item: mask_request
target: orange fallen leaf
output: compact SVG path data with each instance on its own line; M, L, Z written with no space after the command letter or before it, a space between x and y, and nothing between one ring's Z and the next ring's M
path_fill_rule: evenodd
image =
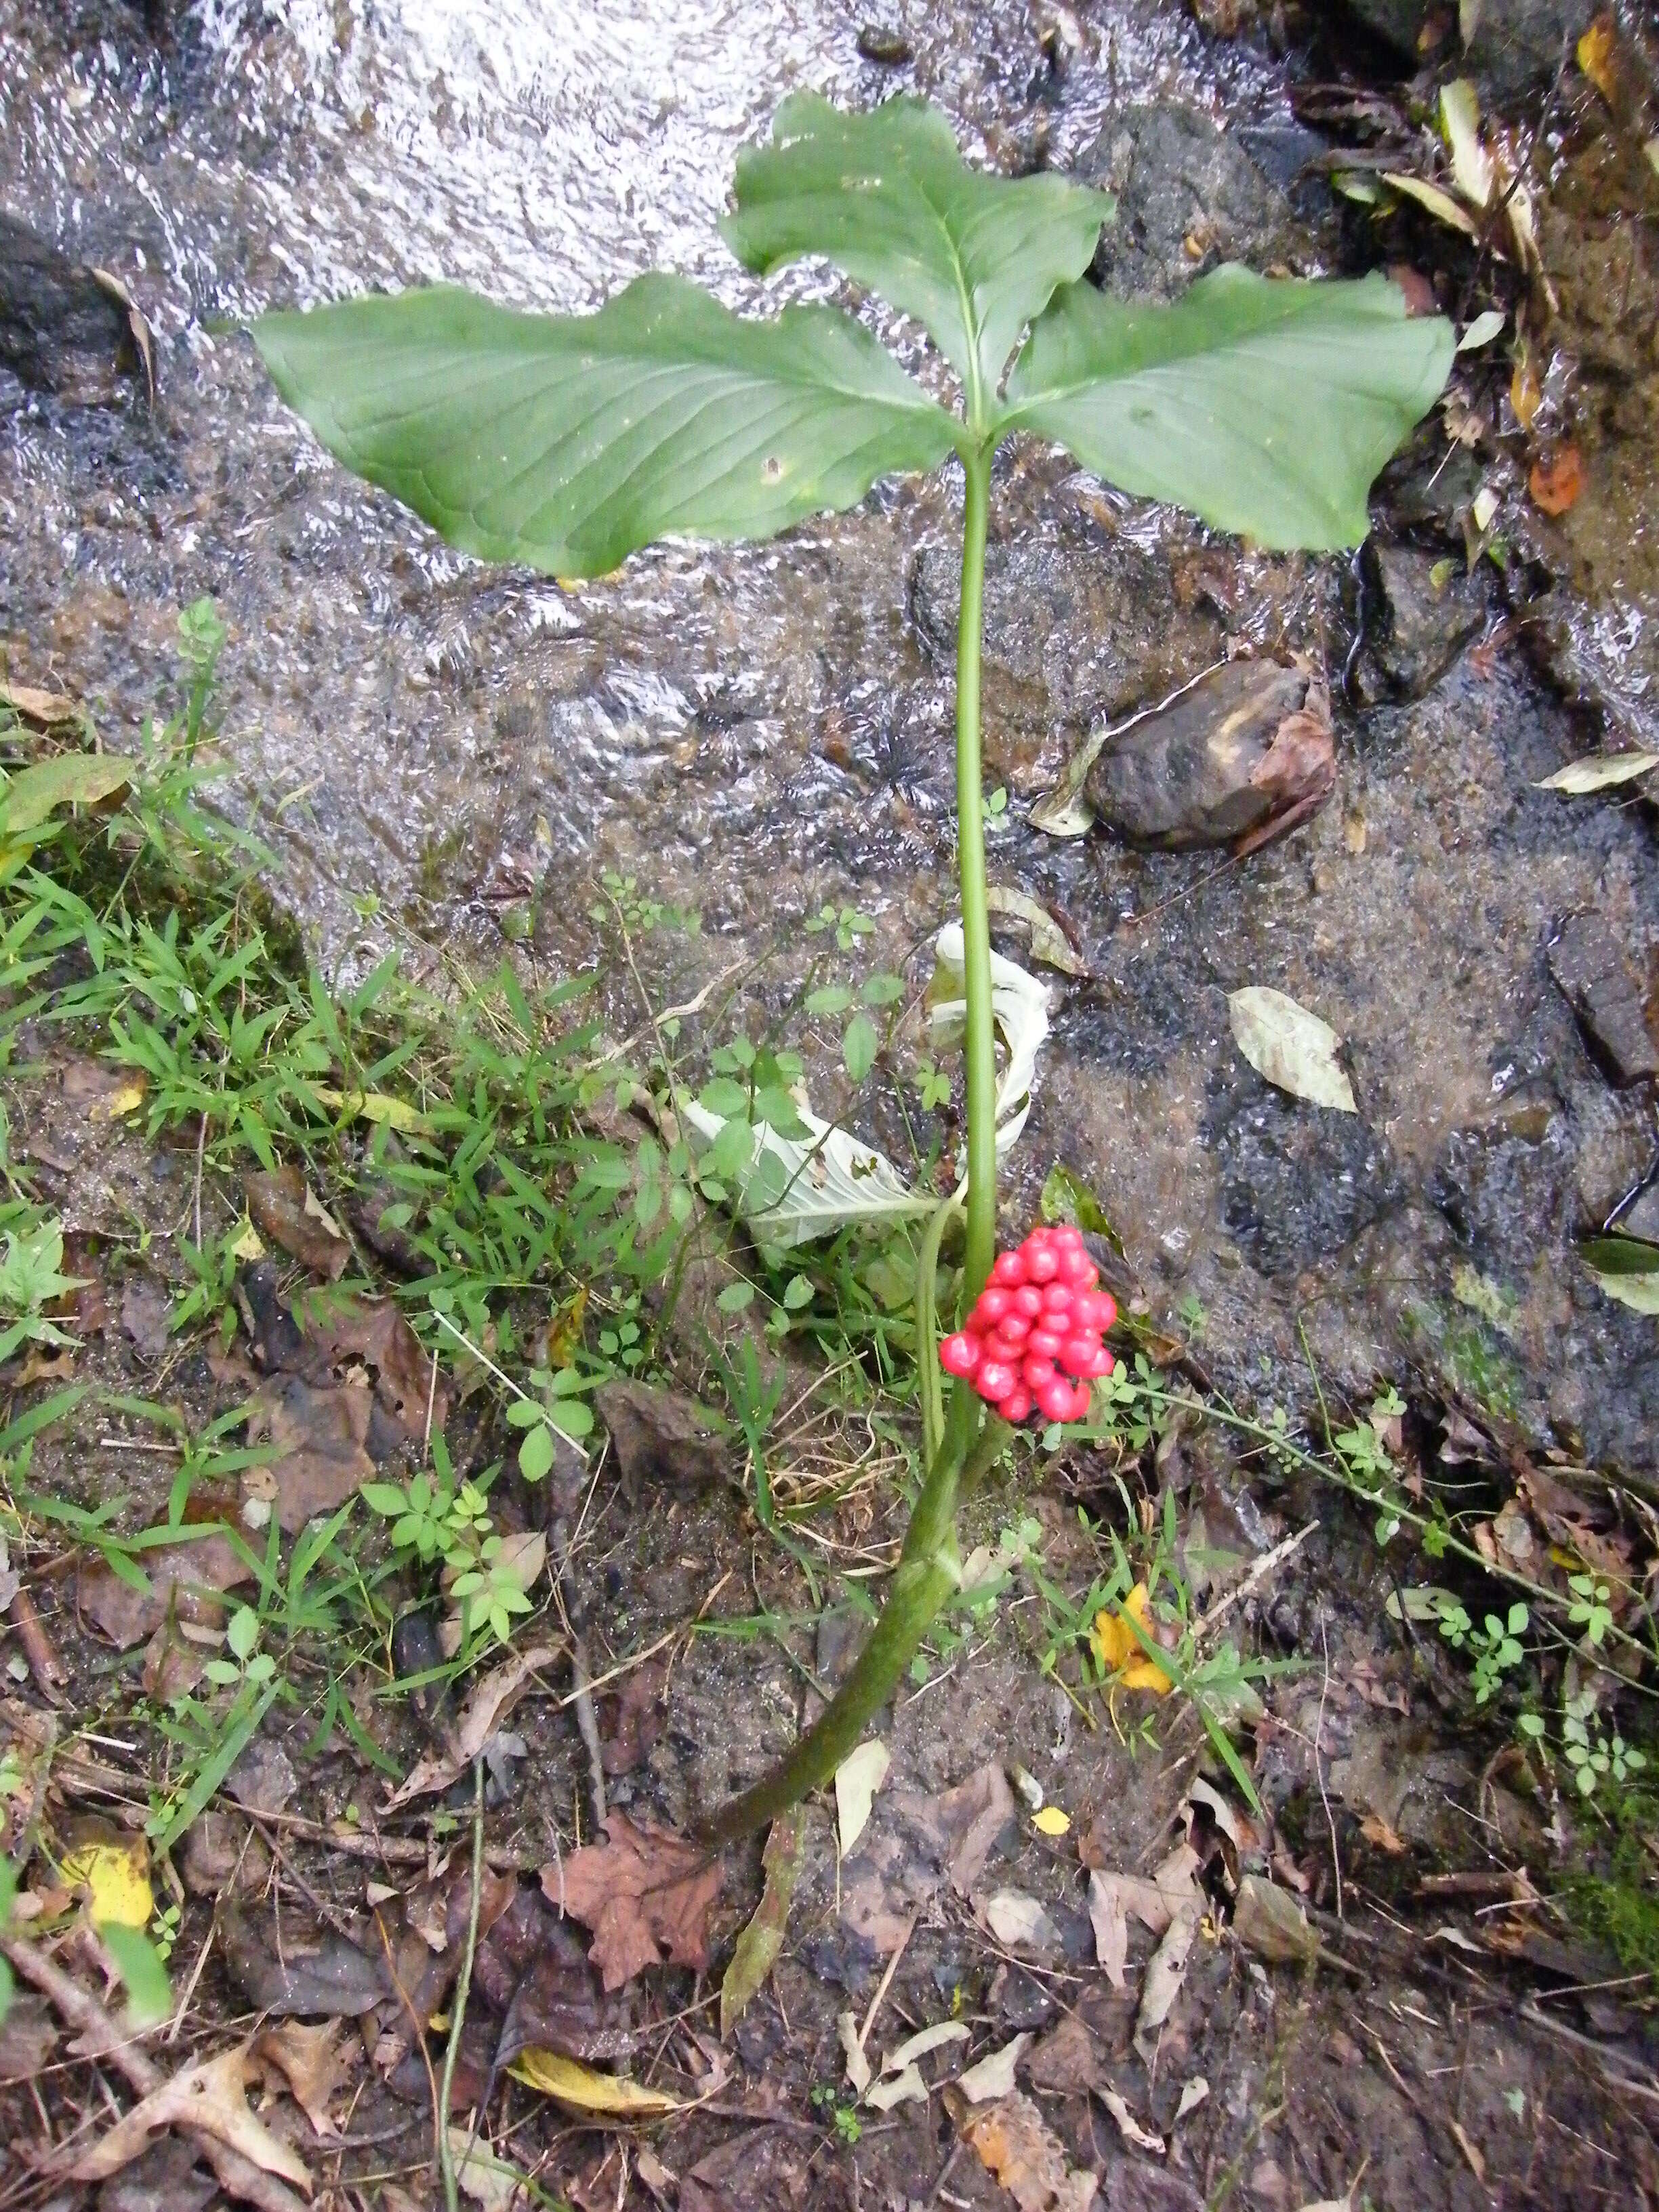
M1368 1842L1388 1855L1397 1856L1404 1853L1408 1847L1405 1841L1382 1816L1373 1812L1365 1815L1360 1825L1360 1833Z
M961 2136L977 2154L985 2167L1008 2191L1021 2212L1085 2212L1095 2197L1097 2174L1088 2169L1072 2169L1063 2148L1030 2100L1018 2091L994 2104L975 2107L951 2090L946 2097Z
M1570 444L1560 447L1548 461L1541 459L1533 466L1528 477L1528 489L1534 504L1547 515L1559 516L1574 506L1584 486L1583 466L1577 447Z
M1145 1653L1144 1646L1127 1621L1131 1618L1149 1637L1152 1633L1147 1620L1148 1593L1146 1583L1138 1582L1116 1613L1103 1610L1097 1616L1091 1637L1103 1668L1117 1676L1120 1686L1127 1689L1145 1689L1164 1695L1174 1686L1170 1674Z

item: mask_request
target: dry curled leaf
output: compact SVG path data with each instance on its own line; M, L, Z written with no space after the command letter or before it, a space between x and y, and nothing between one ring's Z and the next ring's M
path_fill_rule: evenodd
M319 2138L338 2133L327 2106L362 2058L361 2044L346 2038L340 2021L330 2020L311 2027L291 2018L262 2030L253 2046L253 2057L281 2075Z
M297 1167L287 1164L274 1170L252 1173L245 1177L245 1192L249 1216L267 1238L329 1281L337 1281L351 1259L351 1247L342 1230L315 1195Z
M1167 2147L1163 2138L1144 2128L1131 2112L1122 2095L1107 2087L1097 2092L1103 2104L1118 2127L1124 2139L1136 2148L1161 2156L1165 2154Z
M542 1869L543 1889L550 1898L562 1893L565 1910L591 1929L594 1939L589 1954L609 1991L666 1957L672 1963L702 1970L708 1966L708 1919L720 1892L724 1873L720 1861L688 1840L666 1831L637 1826L623 1814L612 1812L606 1824L608 1841L580 1849L564 1861L562 1870L550 1865Z
M291 2148L279 2142L249 2110L245 2098L250 2053L242 2045L181 2070L139 2102L69 2169L68 2179L78 2181L100 2181L142 2154L154 2133L172 2125L209 2134L264 2170L281 2176L310 2192L311 2179L307 2168Z
M414 1799L447 1788L479 1756L532 1674L556 1656L552 1646L538 1645L515 1655L477 1683L466 1701L451 1747L443 1753L422 1759L386 1802L388 1812Z
M953 2086L959 2097L974 2106L1008 2098L1014 2091L1016 2068L1032 2036L1023 2033L1000 2049L987 2055L958 2077Z
M801 1864L805 1831L800 1808L797 1808L773 1821L763 1854L764 1889L757 1909L739 1936L720 1986L720 2035L723 2041L770 1972L782 1946L791 1899Z
M834 1779L836 1801L839 1844L843 1857L851 1853L867 1825L874 1799L890 1766L890 1754L885 1744L878 1738L860 1744L836 1769Z
M1063 2148L1030 2100L1018 2091L998 2102L976 2108L960 2097L954 2086L945 2095L961 2134L989 2172L1012 2196L1020 2212L1088 2212L1095 2195L1097 2177L1093 2171L1071 2168Z
M1095 1936L1097 1959L1115 1987L1123 1988L1127 1940L1127 1920L1132 1916L1160 1937L1167 1930L1176 1913L1202 1901L1195 1879L1199 1859L1190 1843L1178 1845L1151 1878L1092 1870L1090 1881L1089 1909Z

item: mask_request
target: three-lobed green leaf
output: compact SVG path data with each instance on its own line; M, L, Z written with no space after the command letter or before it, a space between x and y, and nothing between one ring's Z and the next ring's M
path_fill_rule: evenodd
M1379 277L1329 284L1264 279L1235 266L1213 271L1171 306L1120 303L1082 281L1109 201L1054 175L1008 179L969 168L941 115L912 99L854 115L803 94L780 109L771 142L741 156L726 239L750 266L764 270L818 253L925 324L964 380L966 424L932 401L860 323L827 306L789 307L775 321L738 317L684 278L645 276L589 317L520 315L447 287L262 318L253 333L281 392L349 466L392 492L464 550L568 576L602 574L662 537L760 540L819 512L852 507L884 475L926 470L1022 430L1053 440L1122 490L1188 507L1211 523L1275 547L1352 545L1365 535L1370 482L1443 387L1455 340L1443 319L1408 319L1401 293ZM1025 332L1000 399L1004 368Z
M812 93L787 100L776 113L770 143L742 152L737 165L734 212L721 223L722 235L744 264L764 275L801 258L820 255L924 325L964 383L970 427L983 428L1011 354L1028 323L1041 313L1057 287L1084 276L1115 204L1109 196L1048 173L1010 179L967 166L944 115L918 99L894 99L866 113L847 112Z
M1010 376L1000 428L1034 431L1065 446L1091 471L1133 495L1181 503L1214 525L1274 547L1329 548L1358 544L1369 531L1366 496L1374 477L1443 387L1455 343L1450 325L1438 318L1408 319L1402 294L1380 276L1336 283L1267 279L1229 264L1199 280L1172 306L1124 304L1084 283L1064 288L1034 325Z
M574 577L606 574L637 549L671 534L717 540L765 538L813 514L854 506L881 476L933 468L951 452L958 429L860 324L830 307L792 307L775 321L738 319L686 279L654 273L637 279L593 315L572 318L516 313L447 286L260 318L253 336L283 395L348 466L392 493L465 551Z

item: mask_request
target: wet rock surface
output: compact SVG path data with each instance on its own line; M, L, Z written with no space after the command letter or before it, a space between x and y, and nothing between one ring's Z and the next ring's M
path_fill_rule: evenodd
M1285 192L1237 136L1193 107L1162 101L1126 108L1114 118L1078 163L1079 173L1091 183L1113 192L1118 202L1116 220L1103 234L1094 264L1095 276L1108 289L1127 296L1172 297L1197 275L1223 261L1242 261L1259 269L1312 274L1321 250L1318 238L1296 214ZM1285 157L1316 149L1316 141L1303 149L1283 132L1255 141L1267 162L1291 167Z
M1550 77L1592 11L1574 0L1486 0L1472 15L1472 33L1461 60L1497 96L1514 95ZM1456 61L1461 58L1455 17L1425 0L1345 0L1350 12L1410 67L1420 66L1425 59Z
M1550 973L1573 1009L1592 1052L1615 1083L1625 1085L1659 1077L1659 1024L1656 1024L1638 974L1604 915L1592 912L1569 916L1550 951Z
M165 367L156 436L133 453L46 396L16 401L0 447L0 492L15 521L0 588L0 629L13 673L74 670L113 744L136 742L183 604L211 589L230 627L222 691L233 801L280 853L283 884L331 966L362 973L394 943L434 973L441 944L493 963L515 915L550 969L592 962L591 882L605 867L704 909L703 947L665 953L665 997L691 996L726 937L757 942L833 897L874 912L893 958L953 910L951 719L958 490L952 477L882 489L859 512L748 552L673 547L580 590L465 563L325 460L277 403L231 321L260 307L443 272L508 301L581 307L649 260L704 275L735 305L765 305L714 242L732 153L803 73L847 100L924 91L1005 167L1039 158L1115 184L1124 214L1104 250L1115 285L1164 293L1222 255L1300 269L1337 266L1338 245L1268 46L1210 40L1183 9L1143 0L1046 48L1036 24L953 12L893 16L913 54L902 66L860 57L856 26L722 0L673 22L674 129L621 63L548 64L545 17L522 6L342 18L313 52L283 11L179 18L159 51L122 6L58 17L0 4L3 192L71 262L114 267L155 325ZM1307 1396L1295 1286L1316 1281L1311 1329L1322 1370L1358 1388L1423 1353L1401 1318L1408 1302L1455 1317L1451 1277L1465 1263L1502 1278L1532 1320L1505 1353L1548 1420L1566 1315L1597 1449L1649 1459L1644 1327L1576 1273L1573 1240L1617 1188L1636 1136L1571 1102L1613 1097L1547 967L1559 921L1617 895L1626 944L1659 938L1647 816L1607 799L1565 803L1530 787L1595 740L1529 664L1638 738L1651 733L1649 491L1652 230L1623 211L1643 184L1586 125L1540 222L1577 373L1589 489L1553 521L1508 487L1501 524L1523 556L1504 588L1515 627L1480 651L1462 520L1488 465L1429 423L1384 495L1395 618L1376 629L1373 689L1335 707L1336 795L1310 823L1246 859L1054 842L1018 818L1090 731L1147 707L1233 651L1307 655L1334 693L1352 631L1340 562L1267 556L1110 494L1057 459L1016 445L999 459L987 596L987 778L1012 790L993 865L1077 926L1093 980L1059 994L1032 1125L1013 1171L1063 1155L1099 1188L1157 1310L1199 1298L1216 1371ZM1224 995L1249 982L1285 988L1349 1040L1364 1132L1299 1130L1301 1109L1241 1091ZM1556 1101L1548 1140L1491 1137L1491 1118L1514 1094ZM140 155L155 205L127 182Z
M1373 541L1365 556L1368 589L1373 593L1376 623L1368 636L1364 664L1366 691L1372 701L1390 692L1409 697L1420 697L1438 681L1466 644L1479 635L1488 616L1486 578L1468 574L1466 561L1449 553L1431 554L1409 546Z
M127 398L130 373L141 368L128 316L115 286L65 255L19 218L0 209L0 365L31 391L47 392L72 406L113 405Z

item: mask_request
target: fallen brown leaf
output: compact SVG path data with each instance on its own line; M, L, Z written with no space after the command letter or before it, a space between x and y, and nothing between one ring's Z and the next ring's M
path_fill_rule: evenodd
M115 2172L143 2150L153 2133L174 2125L204 2131L264 2171L283 2176L310 2192L311 2179L308 2169L291 2148L279 2142L248 2109L245 2095L250 2057L244 2045L183 2069L140 2101L68 2170L68 2179L79 2181L100 2180Z
M1093 2171L1070 2168L1063 2146L1048 2129L1036 2106L1018 2091L993 2105L975 2108L947 2089L946 2100L963 2137L977 2154L985 2167L1013 2198L1020 2212L1088 2212L1095 2194L1097 2177Z
M74 720L80 711L74 701L64 696L27 686L0 682L0 706L9 708L24 719L47 726Z
M136 1556L150 1587L143 1591L116 1574L102 1558L88 1560L77 1571L76 1607L112 1644L123 1650L146 1640L173 1615L181 1623L215 1627L222 1625L225 1613L217 1595L252 1580L252 1573L225 1534L215 1534L143 1551ZM233 1498L216 1489L193 1497L185 1509L185 1522L234 1522L237 1509Z
M555 1656L554 1646L538 1645L514 1656L475 1685L463 1709L452 1745L443 1753L422 1759L386 1801L388 1813L415 1798L447 1788L478 1757L531 1675Z
M333 1282L338 1279L351 1259L351 1246L337 1224L312 1192L297 1167L289 1164L274 1170L248 1174L244 1182L249 1215L264 1235L310 1269Z
M1128 1917L1134 1917L1154 1935L1164 1936L1176 1913L1202 1899L1195 1878L1200 1861L1190 1843L1177 1845L1150 1878L1094 1869L1090 1877L1089 1909L1095 1936L1097 1959L1115 1987L1124 1987Z
M1255 1875L1245 1875L1240 1882L1232 1924L1234 1935L1247 1948L1272 1963L1305 1963L1318 1954L1318 1934L1309 1926L1303 1907L1290 1892Z
M536 1888L520 1887L477 1948L473 1982L484 2002L501 2018L494 2055L496 2065L509 2064L521 2051L534 2047L588 2061L628 2057L638 2046L641 2032L635 2027L630 1999L606 1994L575 1928Z
M999 1836L1015 1815L1014 1798L1000 1763L988 1762L951 1789L930 1796L903 1790L889 1791L882 1799L882 1816L867 1828L856 1852L843 1868L842 1918L857 1934L882 1954L891 1954L906 1937L915 1914L947 1880L963 1896L977 1886Z
M272 1376L261 1384L249 1406L246 1434L251 1443L268 1438L276 1454L267 1467L247 1469L249 1478L269 1477L269 1482L249 1481L243 1486L248 1498L274 1490L275 1510L283 1532L294 1534L313 1517L336 1510L374 1474L375 1462L366 1448L373 1402L367 1386L314 1389L297 1375Z
M261 2031L253 2045L252 2057L279 2072L319 2137L332 2136L339 2132L328 2110L329 2103L362 2059L362 2043L348 2040L338 2021L327 2021L313 2027L289 2019Z
M723 1867L696 1845L669 1832L636 1826L624 1814L612 1812L606 1824L607 1843L582 1848L562 1863L542 1869L543 1890L550 1897L562 1894L565 1909L593 1931L590 1956L600 1970L606 1990L613 1990L665 1956L673 1963L702 1970L708 1964L708 1921L722 1887Z
M1407 1844L1381 1814L1370 1812L1363 1818L1360 1824L1360 1832L1366 1841L1389 1856L1401 1855L1408 1849Z
M165 1289L150 1276L137 1276L129 1280L124 1287L119 1310L120 1323L142 1358L149 1364L158 1364L166 1353L169 1340L170 1299Z

